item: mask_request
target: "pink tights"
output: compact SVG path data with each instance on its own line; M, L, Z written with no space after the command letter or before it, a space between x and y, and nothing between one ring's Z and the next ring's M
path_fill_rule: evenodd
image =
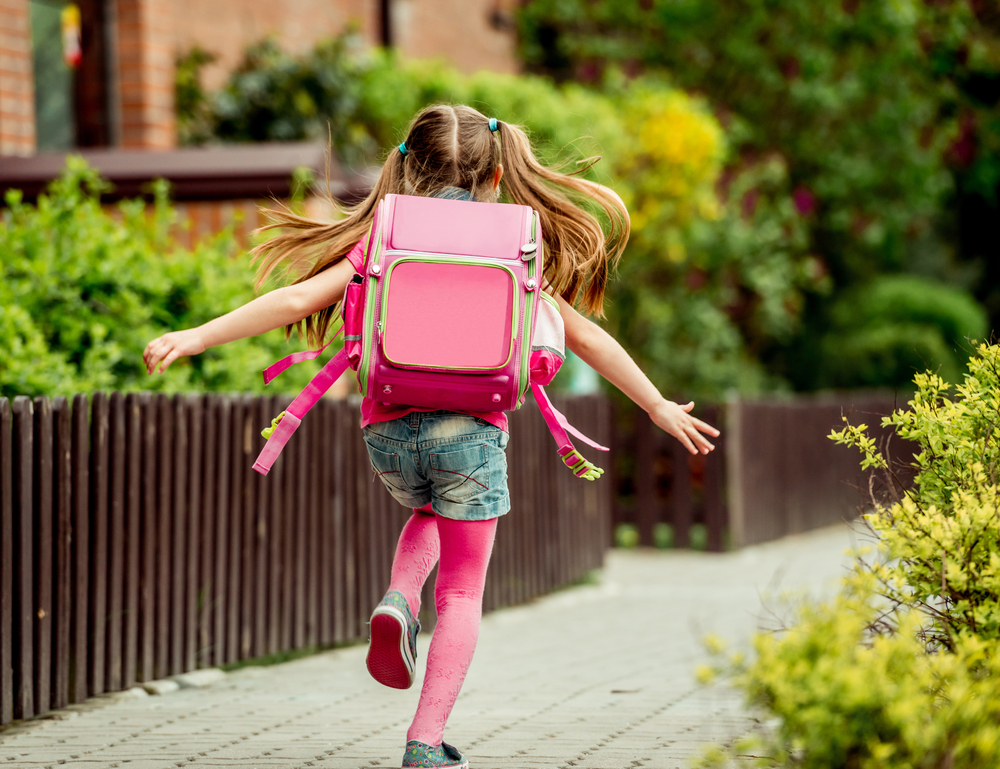
M427 656L426 673L415 717L407 733L407 739L438 746L442 741L444 728L461 688L477 643L486 573L494 541L497 519L482 521L458 521L430 514L428 508L422 508L427 512L415 512L404 527L397 544L389 589L401 591L415 615L419 610L421 589L435 563L440 560L435 589L437 622Z

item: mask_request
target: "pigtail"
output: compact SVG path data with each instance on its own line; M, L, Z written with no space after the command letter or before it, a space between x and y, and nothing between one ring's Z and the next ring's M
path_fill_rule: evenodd
M321 222L295 213L286 205L264 211L269 221L254 233L277 231L275 235L250 250L251 262L257 265L255 289L259 291L278 266L283 265L282 278L292 277L293 284L306 280L342 260L369 229L378 203L389 193L401 194L404 190L403 155L397 150L392 150L373 188L365 200L355 206L343 207L330 196L330 202L344 217L334 222ZM295 329L312 346L321 346L340 310L340 302L286 328L286 339Z
M630 222L627 211L620 197L608 188L585 179L545 167L534 157L528 137L520 127L498 122L504 169L502 183L509 201L534 207L539 213L547 251L545 277L554 290L574 306L579 298L585 311L603 317L603 297L613 268L620 258L630 234ZM609 221L609 231L605 234L597 218L578 204L586 200L595 201L604 211Z

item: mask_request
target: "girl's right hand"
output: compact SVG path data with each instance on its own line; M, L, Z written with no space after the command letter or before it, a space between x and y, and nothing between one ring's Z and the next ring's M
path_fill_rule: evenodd
M143 357L147 370L147 374L153 374L159 365L158 373L162 373L167 367L179 357L199 354L205 351L206 347L199 329L195 328L165 334L151 341L144 350Z
M661 400L655 407L648 412L653 422L666 432L672 435L680 441L691 454L707 454L716 448L702 433L716 437L720 434L719 430L697 418L690 416L690 412L694 407L694 401L681 405L671 401Z

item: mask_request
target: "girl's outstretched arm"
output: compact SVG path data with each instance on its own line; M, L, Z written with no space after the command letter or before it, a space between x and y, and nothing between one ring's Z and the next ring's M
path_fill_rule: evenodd
M580 314L561 297L556 295L565 325L567 347L647 412L655 424L678 439L692 454L707 453L716 447L703 435L719 436L719 430L690 415L694 401L681 405L665 399L618 342L599 326Z
M178 357L199 354L209 348L247 337L256 335L297 322L340 300L356 268L345 258L331 267L300 283L271 291L228 313L195 328L168 333L153 340L146 347L143 356L149 375L158 369L160 374Z

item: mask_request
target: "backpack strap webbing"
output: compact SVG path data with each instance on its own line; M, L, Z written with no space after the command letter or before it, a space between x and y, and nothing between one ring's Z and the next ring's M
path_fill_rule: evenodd
M608 451L609 449L597 443L580 432L569 423L565 416L554 407L542 386L538 384L531 385L539 409L558 447L557 452L565 465L579 478L593 481L600 477L604 471L584 458L575 448L569 436L571 434L592 447L602 451Z
M262 371L265 386L275 378L293 365L309 360L313 360L321 355L329 345L333 343L333 339L318 350L310 350L293 353L281 359Z
M347 348L342 348L334 357L330 359L292 402L287 409L272 422L267 441L253 467L257 472L266 475L305 415L348 368ZM268 371L285 364L272 378L291 365L300 361L314 358L322 351L310 351L306 353L296 353L275 364ZM288 360L297 356L303 356L296 360ZM265 381L270 380L265 370Z

